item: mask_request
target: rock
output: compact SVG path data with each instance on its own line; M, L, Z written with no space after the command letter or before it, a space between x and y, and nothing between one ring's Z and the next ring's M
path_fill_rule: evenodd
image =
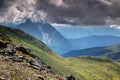
M40 80L44 80L43 76L39 75L38 77Z
M7 79L3 77L1 78L0 79L1 80L5 80Z
M5 42L0 41L0 48L6 48L7 46L7 44L3 43Z
M51 67L47 65L44 66L46 73L51 73Z
M8 40L4 42L7 44L12 44L12 41L9 39L6 39Z
M40 70L41 70L41 68L37 66L33 65L31 65L29 66L35 69Z
M18 55L17 54L18 58L26 60L25 59L25 57L23 56Z
M36 69L41 70L43 66L41 65L43 64L39 63L40 62L36 60L32 61L34 60L30 60L29 63L32 67Z
M5 54L5 50L0 50L0 54L3 54L1 55Z
M21 46L22 47L16 47L16 51L17 50L23 53L24 54L29 54L30 52L25 48Z
M47 69L51 69L51 67L47 65L47 67L46 65Z
M17 47L13 44L9 44L8 46L7 44L7 47L5 51L6 54L9 55L14 55L15 53L15 47Z
M59 80L66 80L64 77L60 77Z
M21 47L17 47L15 48L17 52L18 51L22 53L22 54L29 55L29 57L33 58L34 60L36 57L36 55L32 54L31 55L31 50L22 46Z
M13 42L9 39L8 38L4 33L0 33L0 40L4 41L5 44L11 44Z
M67 80L75 80L75 77L72 75L71 75L67 77L66 76Z
M20 57L14 56L13 56L8 59L11 59L12 61L19 62L23 62L25 60L18 58Z

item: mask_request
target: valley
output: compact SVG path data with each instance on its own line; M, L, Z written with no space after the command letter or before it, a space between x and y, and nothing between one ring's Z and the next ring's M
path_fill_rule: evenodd
M63 58L54 53L53 51L48 48L45 44L33 37L27 34L20 30L16 29L8 28L9 27L0 26L0 33L5 34L13 43L17 45L20 44L24 44L22 45L26 46L31 49L33 54L37 55L40 59L41 60L46 64L52 67L51 68L51 69L54 73L62 76L63 75L71 75L75 76L76 80L86 80L101 79L105 80L104 79L108 80L110 79L115 80L119 80L120 78L120 74L119 70L120 64L119 62L115 62L109 59L96 58L92 57L83 57L67 58Z

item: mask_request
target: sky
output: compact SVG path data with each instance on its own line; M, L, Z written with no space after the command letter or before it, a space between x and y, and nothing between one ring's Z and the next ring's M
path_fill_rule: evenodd
M105 24L112 25L120 25L120 0L0 0L0 22L13 23L17 23L17 24L25 22L26 19L29 18L34 22L47 22L53 24L62 24L79 25L107 25Z

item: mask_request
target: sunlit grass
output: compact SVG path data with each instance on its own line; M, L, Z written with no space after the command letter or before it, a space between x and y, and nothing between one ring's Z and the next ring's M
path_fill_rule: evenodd
M33 54L37 55L39 58L47 64L51 66L54 73L61 75L71 75L71 74L75 76L77 79L78 80L120 80L120 63L116 62L113 62L107 59L92 58L86 57L71 58L67 58L67 59L62 58L53 52L49 49L41 42L35 39L30 39L33 38L26 34L22 32L23 33L19 32L16 31L16 34L15 34L12 32L8 30L3 28L4 29L0 29L0 33L1 32L5 34L7 34L7 35L13 42L14 43L18 45L22 43L25 46L31 49ZM23 36L26 35L27 37ZM17 36L20 35L22 36Z

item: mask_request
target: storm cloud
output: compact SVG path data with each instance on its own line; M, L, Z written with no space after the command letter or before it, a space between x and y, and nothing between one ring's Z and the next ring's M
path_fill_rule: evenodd
M46 14L44 11L40 10L36 10L36 2L38 1L34 0L23 0L25 1L17 0L10 0L12 1L8 0L4 0L0 2L5 3L1 5L0 12L1 10L0 18L0 22L16 23L18 23L18 24L23 22L27 19L30 18L32 21L37 22L43 20L44 20L44 18Z
M119 20L120 22L120 1L118 0L23 0L25 1L17 0L0 0L0 16L1 20L0 21L17 22L23 22L28 18L29 18L33 21L37 22L38 21L43 21L51 23L69 24L78 25L98 25L113 24L120 25Z

